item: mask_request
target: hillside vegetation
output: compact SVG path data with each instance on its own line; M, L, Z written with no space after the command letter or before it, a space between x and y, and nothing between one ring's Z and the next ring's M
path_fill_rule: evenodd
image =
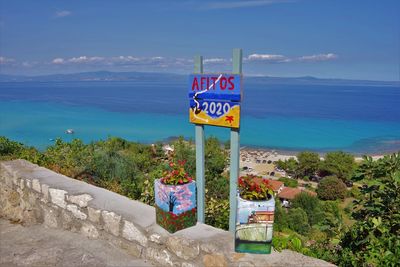
M400 152L375 161L366 156L360 163L356 163L352 155L341 152L330 152L322 161L317 154L310 152L300 152L297 160L280 161L276 165L294 178L282 178L287 185L297 186L297 179L305 181L318 180L317 197L304 193L297 195L287 210L277 200L274 229L273 246L278 250L287 248L343 266L396 266L400 261ZM22 145L5 137L0 137L0 160L25 159L68 176L102 187L153 206L154 196L153 184L168 167L169 160L179 161L186 160L186 169L191 176L195 178L195 153L193 144L181 138L173 142L174 153L168 156L164 153L161 142L152 146L136 143L113 137L106 140L86 144L76 139L69 143L58 140L44 151ZM228 229L229 207L229 176L226 171L228 154L215 137L206 140L206 223L224 229Z

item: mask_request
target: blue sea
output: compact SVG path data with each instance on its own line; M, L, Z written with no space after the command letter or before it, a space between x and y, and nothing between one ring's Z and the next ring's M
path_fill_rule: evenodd
M194 138L194 125L189 124L186 79L181 81L163 82L153 81L103 82L0 82L0 135L4 136L41 149L53 143L55 138L61 138L67 141L78 137L86 142L104 139L110 136L119 136L128 140L148 143L168 140L175 137L182 136L189 139ZM321 152L341 150L358 154L375 154L392 152L400 150L400 88L396 86L372 86L265 84L257 82L252 82L250 78L244 85L240 137L241 145L289 151L311 150ZM229 128L206 127L206 136L215 136L224 141L229 139ZM71 135L65 133L65 129L74 129L75 133Z

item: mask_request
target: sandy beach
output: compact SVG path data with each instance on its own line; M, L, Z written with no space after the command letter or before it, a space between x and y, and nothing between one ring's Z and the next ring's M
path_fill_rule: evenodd
M245 147L241 147L240 152L240 175L253 174L263 176L270 178L277 178L286 176L286 173L283 171L276 170L275 166L275 162L280 160L284 161L290 159L290 158L297 159L296 155L301 152L291 151L282 151L271 149L257 148ZM371 155L374 161L384 157L384 155ZM360 162L363 160L362 156L357 156L355 156L355 162ZM319 153L317 152L323 160L325 153ZM275 172L273 176L270 176L271 172Z

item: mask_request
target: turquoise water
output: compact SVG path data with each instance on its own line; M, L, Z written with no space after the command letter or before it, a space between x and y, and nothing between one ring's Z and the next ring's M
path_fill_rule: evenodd
M106 138L110 136L118 136L130 140L148 143L182 135L188 138L194 138L194 126L188 122L188 114L177 115L148 113L132 113L112 112L93 107L78 107L59 104L17 101L0 101L0 134L21 142L38 147L42 149L54 142L50 139L61 138L67 141L77 137L87 142ZM388 123L338 120L331 119L327 120L312 118L288 118L276 117L256 118L245 115L242 119L241 140L242 145L257 146L287 150L300 150L309 149L322 151L338 149L354 152L366 152L375 153L394 150L400 146L396 141L400 139L400 126L397 122ZM216 136L224 140L229 139L229 128L206 127L206 134ZM65 130L70 128L75 129L75 134L71 135L65 134Z
M148 143L167 140L172 137L183 136L187 138L194 138L194 126L188 122L188 100L185 80L163 83L138 81L134 82L42 82L0 83L0 135L43 149L59 137L67 141L78 137L86 142L104 139L110 136L119 136L128 140ZM241 145L292 151L311 150L324 152L338 149L350 152L375 154L400 150L400 88L395 86L349 86L264 84L248 79L245 84L241 123ZM207 136L213 135L224 141L229 139L229 128L205 127ZM75 134L71 135L65 134L65 129L75 129Z

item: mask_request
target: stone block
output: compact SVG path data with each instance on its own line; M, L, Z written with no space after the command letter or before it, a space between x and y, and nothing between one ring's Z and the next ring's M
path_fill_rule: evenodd
M32 189L39 193L41 193L41 186L38 179L33 179L32 182Z
M203 263L205 267L227 267L228 265L225 256L221 254L208 254L203 257Z
M96 223L100 223L101 210L99 210L89 207L87 207L88 211L88 218L91 222Z
M15 176L15 172L12 177L12 180L13 184L18 186L19 184L19 178L16 174Z
M82 195L77 195L67 196L67 201L68 201L77 205L82 208L88 207L87 206L89 201L93 199L93 197L91 195L87 194L80 194Z
M120 226L121 216L116 214L113 212L106 211L102 211L102 216L104 223L104 229L108 232L116 236L119 236L119 232Z
M71 212L72 212L73 216L77 218L82 220L86 220L87 216L87 215L80 210L79 209L77 205L72 204L68 204L66 207L67 210Z
M239 262L238 267L254 267L256 266L252 263L248 262Z
M81 229L81 233L87 237L91 239L97 239L99 236L98 230L91 224L86 222L82 225Z
M127 253L136 257L142 257L143 247L137 244L130 242L127 241L123 239L119 239L118 237L118 246L122 248L127 251Z
M155 243L158 244L164 244L166 239L166 238L158 234L154 233L150 235L149 239L150 241Z
M196 258L199 254L200 253L199 244L197 241L191 240L185 238L175 237L169 237L167 241L167 246L169 250L175 253L178 257L183 259L188 260Z
M59 227L58 220L59 213L58 212L56 209L43 205L44 222L45 226L52 228L56 228Z
M18 192L14 191L9 191L7 199L10 205L13 206L17 206L19 205L21 200L20 198L20 194Z
M152 247L148 247L147 249L146 247L146 259L156 262L162 266L174 266L174 263L173 263L171 254L166 250L165 249L161 250Z
M28 188L31 188L31 180L29 179L25 179L26 185Z
M51 199L51 202L60 207L65 209L66 208L65 195L67 192L63 190L51 188L50 187L49 191Z
M41 191L43 196L41 200L46 203L49 201L49 186L45 184L42 184L41 187Z
M73 220L72 214L65 210L62 210L61 212L61 216L63 228L67 230L71 230L74 218Z
M210 240L209 239L207 243L202 243L200 247L201 247L201 250L207 253L212 253L210 254L216 253L220 251L222 247L221 244L214 242L213 242Z
M148 241L146 236L132 223L128 221L124 220L124 225L122 231L122 236L126 239L130 241L134 241L138 242L141 245L145 247L146 246Z
M25 187L25 183L24 179L20 179L19 184L20 189L23 190Z

